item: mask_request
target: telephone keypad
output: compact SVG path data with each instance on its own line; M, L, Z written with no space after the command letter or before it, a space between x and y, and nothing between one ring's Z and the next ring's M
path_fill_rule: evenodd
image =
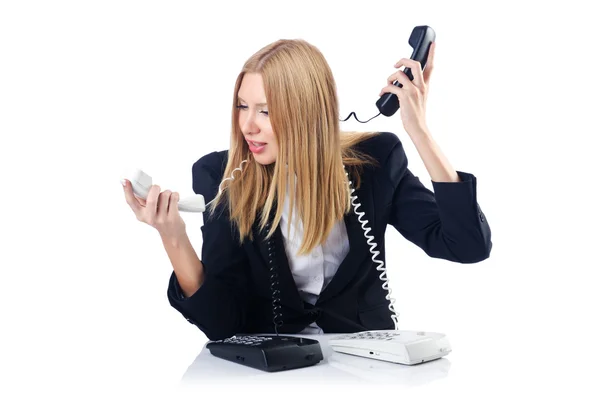
M354 334L346 335L340 337L339 339L345 339L366 340L391 340L395 337L398 336L398 332L393 332L379 331L381 332L365 331L367 332L362 332Z
M255 336L233 336L222 340L216 341L217 343L230 344L235 344L252 346L256 346L261 344L262 342L271 340L273 339L269 337Z

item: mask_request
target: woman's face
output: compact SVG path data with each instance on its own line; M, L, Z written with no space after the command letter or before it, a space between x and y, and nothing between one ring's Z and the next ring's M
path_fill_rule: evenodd
M255 160L260 164L267 165L274 163L276 160L278 149L276 139L272 130L268 114L268 107L266 103L262 76L257 73L246 73L243 78L238 94L238 102L239 116L238 120L240 128Z

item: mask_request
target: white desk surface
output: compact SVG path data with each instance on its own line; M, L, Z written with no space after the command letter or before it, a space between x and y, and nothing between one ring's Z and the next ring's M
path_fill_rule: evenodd
M303 334L298 336L319 340L323 353L324 359L316 365L298 369L270 373L235 363L213 356L205 346L201 352L183 375L181 382L182 386L216 384L231 385L235 384L264 383L275 384L279 383L316 384L329 384L370 383L368 382L414 386L423 385L442 378L446 377L450 369L452 352L442 358L429 362L411 366L386 362L335 352L328 346L327 339L340 334Z

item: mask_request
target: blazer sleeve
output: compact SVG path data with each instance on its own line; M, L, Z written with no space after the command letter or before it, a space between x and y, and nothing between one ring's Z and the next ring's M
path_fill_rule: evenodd
M459 182L432 182L434 192L425 187L420 181L408 168L408 159L398 136L386 163L394 190L389 221L405 238L418 246L431 257L462 263L476 263L488 258L492 250L491 232L489 224L476 199L476 177L468 172L457 171L460 178Z
M194 324L211 340L223 339L240 332L245 322L247 310L246 306L248 290L245 272L248 267L248 259L243 248L239 243L238 234L229 218L226 202L222 202L216 209L214 216L210 217L209 210L203 213L204 224L201 228L203 239L201 254L201 261L204 266L205 277L204 284L191 296L185 299L176 276L172 271L168 286L167 294L170 304L184 316L190 323ZM202 194L207 204L216 196L222 173L219 155L215 152L198 160L192 167L193 189L196 194Z

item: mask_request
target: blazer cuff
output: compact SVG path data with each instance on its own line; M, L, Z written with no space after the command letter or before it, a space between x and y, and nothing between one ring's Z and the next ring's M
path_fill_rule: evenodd
M476 211L477 207L476 187L477 179L473 174L461 171L456 171L461 181L455 182L438 182L431 180L432 185L435 195L435 199L442 214L451 211L465 212L465 210L470 211Z
M186 297L185 297L178 281L173 271L172 279L173 278L172 282L173 286L174 294L174 298L179 301L184 301L190 299Z
M202 288L207 284L205 278L205 281L201 287L189 297L185 297L182 289L177 279L175 272L173 271L170 278L168 290L168 294L169 298L181 303L185 306L193 306L195 301L203 299L203 295L206 295L205 291L210 288Z
M464 234L464 230L472 230L478 241L483 245L482 250L485 254L485 258L489 257L492 245L491 238L491 231L486 218L477 200L477 179L473 174L460 171L456 171L461 180L458 182L432 182L435 195L435 199L438 206L440 218L450 235L455 236L459 236Z

